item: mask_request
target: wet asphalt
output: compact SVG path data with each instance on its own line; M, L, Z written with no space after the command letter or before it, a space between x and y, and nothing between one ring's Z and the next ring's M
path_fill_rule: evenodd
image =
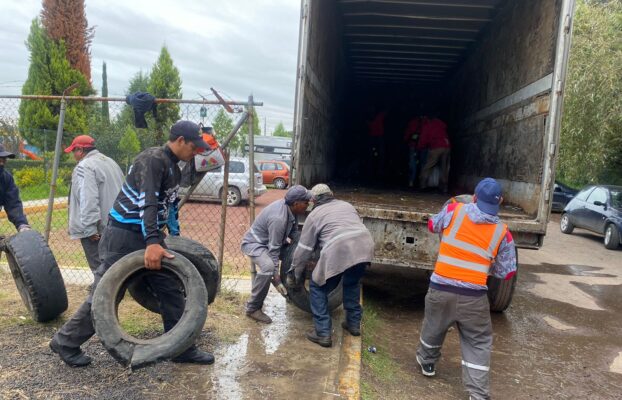
M493 398L516 399L622 399L622 249L608 250L604 248L601 237L577 229L573 235L564 235L558 230L559 215L553 215L549 224L543 248L539 250L519 250L519 263L518 282L511 306L503 313L492 313L494 337L491 370L491 393ZM385 391L384 398L411 398L454 399L469 398L461 386L460 347L456 330L449 331L444 345L442 357L437 366L437 376L431 379L422 376L414 359L423 316L426 287L426 276L416 271L372 268L366 279L365 300L374 306L383 322L381 336L394 339L384 341L379 350L388 352L407 376L403 384L394 386Z

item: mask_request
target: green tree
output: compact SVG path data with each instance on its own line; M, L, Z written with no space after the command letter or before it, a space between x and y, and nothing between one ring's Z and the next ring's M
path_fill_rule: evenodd
M275 127L273 134L273 136L282 137L292 137L292 132L288 131L286 131L282 122L278 122L280 123Z
M140 150L140 143L136 132L131 126L127 126L125 132L121 138L119 145L119 150L123 157L124 162L126 167L126 172L127 174L127 169L131 163L132 158L138 154Z
M220 108L216 116L212 122L212 126L214 129L217 139L221 143L232 130L234 126L233 120L226 112L223 108ZM245 144L244 139L239 132L234 137L230 143L229 148L235 151L241 151L241 147Z
M175 66L168 50L166 46L163 46L159 56L150 73L148 91L157 98L174 99L182 99L181 83L182 83L178 69ZM172 103L168 104L159 104L157 108L157 116L155 119L155 139L157 143L162 143L167 136L169 127L176 121L180 119L180 109L179 104Z
M256 108L252 108L251 116L248 118L252 120L253 132L254 136L261 135L260 122L259 118L256 111ZM240 132L244 137L248 137L248 121L241 127Z
M622 75L617 68L622 58L622 1L609 1L579 0L577 6L574 23L573 41L567 78L558 168L558 179L575 186L594 183L622 184L622 96L619 91L622 86Z
M79 71L72 69L65 55L66 53L63 41L57 42L50 39L37 18L32 23L26 45L30 53L30 63L27 79L22 88L22 95L61 95L66 88L76 82L80 85L69 94L85 96L93 93L92 88L86 78ZM19 128L23 135L30 143L38 146L42 146L42 136L34 133L43 129L56 130L58 124L60 109L60 101L52 101L28 100L20 102L19 113ZM66 109L64 129L68 134L66 141L70 142L76 135L85 133L88 129L88 122L89 106L83 102L69 101Z
M108 97L107 73L106 64L107 63L103 62L102 69L102 84L101 97ZM104 123L109 123L109 104L105 100L102 104L101 111L102 119Z

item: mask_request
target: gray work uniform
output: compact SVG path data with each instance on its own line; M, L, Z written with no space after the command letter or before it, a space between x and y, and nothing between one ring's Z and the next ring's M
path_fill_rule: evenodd
M100 262L98 250L98 241L93 241L89 238L96 234L101 234L107 225L109 212L123 184L123 172L115 161L96 150L89 151L73 170L69 201L69 222L68 226L69 234L72 239L80 239L90 268L94 272L99 266Z
M350 204L344 201L334 199L325 204L316 206L306 219L298 245L293 256L292 269L303 268L305 264L311 257L315 248L321 249L319 261L313 271L312 278L315 283L323 286L329 278L341 274L347 269L358 264L371 262L374 254L374 242L370 233L362 222L355 208Z
M275 273L278 273L279 257L281 249L288 237L293 240L298 238L297 220L284 200L278 200L267 206L259 215L242 239L241 248L242 252L251 258L254 269L258 269L253 275L251 295L246 305L246 312L250 313L262 308L265 299L269 290L271 280Z

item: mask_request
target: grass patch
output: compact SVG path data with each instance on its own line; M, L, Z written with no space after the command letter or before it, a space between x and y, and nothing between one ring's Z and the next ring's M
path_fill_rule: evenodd
M139 304L130 296L126 295L119 305L118 314L120 324L124 331L133 336L139 338L153 337L163 334L162 320L160 315L149 311L144 308Z
M50 185L47 183L41 183L41 184L24 187L20 188L20 197L22 201L38 200L43 199L48 199L50 190ZM68 196L69 192L69 184L58 184L55 193L55 197L63 197Z
M245 330L245 324L241 322L242 309L244 302L244 296L230 289L222 289L218 294L214 302L208 308L208 317L206 323L206 328L213 332L220 341L224 343L234 343L238 340L240 336Z
M373 388L376 386L382 387L393 384L406 377L396 362L390 356L388 352L390 338L384 337L380 331L382 321L377 308L372 301L365 302L365 309L362 322L363 327L362 334L362 365L370 370L373 380L368 381L362 375L361 384L361 399L366 400L380 399L384 398L383 394L378 392ZM377 353L372 353L367 350L370 346L376 347Z

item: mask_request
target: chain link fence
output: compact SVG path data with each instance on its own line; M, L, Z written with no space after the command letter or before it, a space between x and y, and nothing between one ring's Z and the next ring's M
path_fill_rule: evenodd
M121 98L66 97L66 112L58 173L48 235L48 242L67 283L89 284L93 279L79 240L72 240L68 234L68 197L72 170L76 164L71 155L62 151L77 134L88 134L95 138L98 150L114 159L125 173L136 154L148 147L164 144L168 139L168 131L156 132L157 117L148 112L145 116L148 128L135 128L133 109ZM233 289L239 277L248 275L249 262L240 250L240 241L255 214L253 198L266 192L259 173L248 155L243 155L244 144L253 139L241 138L239 131L227 154L231 154L225 166L206 173L180 211L181 235L201 243L211 251L221 267L221 289ZM8 160L6 168L12 171L21 194L25 212L31 227L44 235L48 208L56 132L31 126L20 119L20 108L45 104L48 109L61 110L61 97L43 96L0 96L0 143L17 155L16 159ZM229 130L254 105L262 105L252 102L252 96L249 101L187 100L156 99L156 112L169 113L180 119L187 119L206 126L226 126ZM6 236L16 232L3 210L0 214L0 234ZM252 121L250 116L246 122L245 134L252 135ZM215 128L216 137L221 141L231 132L220 132ZM71 131L81 123L86 123L88 131ZM79 103L82 111L79 122L73 105ZM251 195L251 176L254 176L255 188ZM189 192L182 187L181 194ZM6 268L6 259L1 262Z

